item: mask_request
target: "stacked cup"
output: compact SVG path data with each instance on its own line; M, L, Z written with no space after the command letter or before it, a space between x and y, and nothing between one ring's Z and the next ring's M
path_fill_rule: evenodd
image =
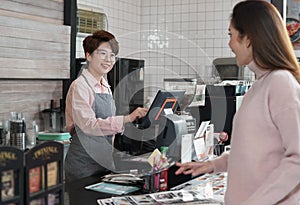
M10 145L20 149L23 150L27 149L26 148L25 140L26 136L26 127L25 120L23 116L23 113L19 112L10 112Z

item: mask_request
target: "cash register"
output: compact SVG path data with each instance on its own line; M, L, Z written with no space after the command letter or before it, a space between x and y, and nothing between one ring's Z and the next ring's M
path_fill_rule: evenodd
M176 112L178 109L179 105L184 97L185 91L181 90L172 91L168 90L158 90L158 91L150 107L146 116L138 126L134 126L130 132L132 135L136 135L142 139L152 137L153 141L152 147L145 152L141 146L142 155L131 155L125 152L115 151L114 154L116 172L127 172L131 170L138 170L138 172L150 172L151 167L147 160L148 156L157 148L164 146L168 146L167 156L171 161L175 162L181 159L182 152L181 148L182 136L189 134L190 139L194 137L196 126L196 120L190 115Z

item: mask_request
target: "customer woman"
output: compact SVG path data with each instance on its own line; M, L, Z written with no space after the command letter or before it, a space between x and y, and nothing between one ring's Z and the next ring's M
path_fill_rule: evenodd
M87 68L83 70L81 75L72 83L69 89L66 100L66 128L72 135L72 140L66 157L65 166L66 181L72 181L95 174L100 175L106 174L110 170L114 169L112 154L112 147L114 134L124 132L124 123L132 122L137 119L145 116L147 108L138 108L128 115L124 116L115 116L115 105L110 87L104 77L112 68L116 61L116 56L119 50L118 43L113 34L103 30L100 30L87 37L82 41L87 63Z
M228 172L228 181L225 201L225 205L267 205L276 204L295 205L300 203L300 80L300 68L287 32L279 13L273 5L265 1L250 1L241 1L234 7L230 22L229 31L230 40L229 45L235 55L239 66L247 65L255 73L256 79L253 85L245 95L242 103L234 118L230 153L225 153L220 157L210 161L202 162L178 163L179 168L175 174L187 174L198 175L204 173Z

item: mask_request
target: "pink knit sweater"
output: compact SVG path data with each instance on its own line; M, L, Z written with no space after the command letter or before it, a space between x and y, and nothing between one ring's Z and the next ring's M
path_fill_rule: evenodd
M234 118L230 154L225 153L219 158L213 161L215 172L219 172L228 171L228 185L225 197L225 205L271 205L275 204L288 205L300 205L300 86L290 72L280 70L272 72L260 69L253 61L247 66L256 74L257 80L245 95L242 104Z

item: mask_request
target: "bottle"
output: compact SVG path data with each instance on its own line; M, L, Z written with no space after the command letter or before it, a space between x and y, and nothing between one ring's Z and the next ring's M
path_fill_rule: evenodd
M5 132L4 128L3 123L4 122L0 121L0 145L3 145L1 146L5 145Z
M34 147L36 144L36 140L38 136L38 130L39 132L38 126L35 120L34 119L31 123L30 122L27 130L26 133L26 148L30 149Z
M167 155L168 147L166 146L161 146L160 149L161 150L162 158L165 157L166 159Z
M168 168L164 168L160 173L159 189L160 191L164 191L168 190ZM162 155L161 157L166 159L167 161L167 154L168 148L167 146L164 146L160 147L160 148Z
M207 126L205 137L206 154L209 159L213 158L213 154L214 142L214 126L215 125L211 124Z

